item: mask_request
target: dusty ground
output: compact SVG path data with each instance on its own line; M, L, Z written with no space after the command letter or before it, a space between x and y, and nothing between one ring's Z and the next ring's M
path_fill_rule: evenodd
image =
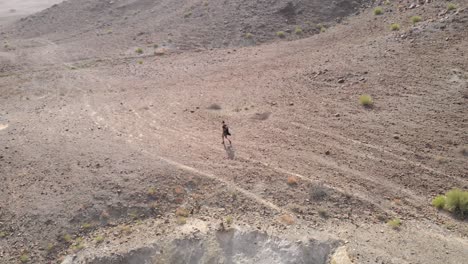
M463 263L468 256L467 221L431 208L431 198L452 188L468 189L468 162L462 151L468 145L468 12L464 1L454 1L459 8L446 13L446 1L436 1L410 9L407 1L385 5L383 15L373 16L372 9L365 9L318 34L311 32L302 39L291 34L285 41L269 36L258 41L271 43L244 46L238 35L219 45L210 34L210 43L197 45L176 36L159 54L153 55L153 40L133 38L132 23L113 24L111 33L95 34L95 20L77 29L60 20L55 31L50 16L60 19L67 15L62 12L82 0L68 2L23 20L3 30L0 51L0 176L2 183L0 190L0 259L2 263L16 263L26 254L32 263L55 263L69 253L91 254L95 251L122 251L149 243L159 236L175 233L202 220L214 229L227 215L246 229L258 229L291 237L332 237L347 246L349 255L357 263ZM227 121L233 133L233 146L225 149L221 143L221 120ZM187 225L176 225L175 210L180 207L187 208L190 213ZM358 103L360 94L370 94L376 103L372 109L364 108ZM123 1L144 13L150 1ZM83 11L103 13L107 4L99 3ZM385 223L394 218L402 219L402 225L397 231ZM192 30L177 23L169 31L182 32ZM409 17L421 15L423 22L411 26ZM389 31L390 23L400 23L400 32ZM189 6L200 1L179 1L177 5ZM227 19L226 13L212 11L218 19ZM93 239L102 234L105 242L97 245ZM134 52L136 47L144 47L145 52L139 55ZM84 238L84 249L77 248L79 238ZM288 177L298 181L288 186Z

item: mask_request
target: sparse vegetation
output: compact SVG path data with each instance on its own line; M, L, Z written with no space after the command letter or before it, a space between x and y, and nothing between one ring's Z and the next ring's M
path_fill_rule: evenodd
M421 16L413 16L411 17L411 21L414 25L415 24L419 22L423 20L422 19Z
M192 16L192 12L191 11L184 14L184 18L188 18L188 17Z
M444 209L451 212L455 214L460 214L465 217L468 212L468 191L463 191L457 188L449 191L445 195L439 195L435 197L432 201L433 206L439 209Z
M158 44L154 44L153 47L155 49L156 49L160 46Z
M400 30L400 25L397 23L392 23L390 27L392 31L396 31Z
M29 258L28 254L24 253L20 256L20 261L21 263L25 263L29 262L30 259Z
M54 250L55 246L53 243L48 243L46 249L48 253L49 253Z
M383 14L384 11L383 10L381 7L376 7L373 11L374 15L379 15Z
M287 180L287 184L290 186L296 186L298 183L298 178L295 176L288 176Z
M186 224L187 221L186 217L180 216L178 217L177 218L176 222L178 225L182 225Z
M303 31L301 27L299 26L298 25L295 29L294 33L297 35L302 35L303 33Z
M0 238L5 238L7 235L7 233L3 231L0 231Z
M183 208L178 208L175 213L177 217L178 216L187 217L189 216L189 211L187 209Z
M226 217L225 221L227 225L231 225L233 222L233 217L229 215L229 216Z
M384 3L384 5L389 5L392 3L388 0L385 0Z
M327 210L323 208L319 208L318 211L319 216L323 218L328 218L329 216Z
M284 31L279 31L275 33L277 34L276 35L280 38L285 38L286 35Z
M246 33L245 36L246 39L252 39L254 35L251 33Z
M97 244L99 244L103 242L104 240L104 236L100 235L97 235L94 240Z
M454 10L458 7L456 5L452 3L448 3L447 6L447 10L449 11Z
M68 234L64 234L66 235L62 235L64 236L62 237L65 242L70 243L72 242L72 236Z
M294 224L294 222L295 222L293 217L292 216L288 214L283 214L285 215L280 216L280 221L285 224L290 225Z
M445 206L445 196L441 195L439 195L432 200L432 205L438 209L443 209Z
M401 225L401 220L397 218L396 218L394 219L393 219L387 222L388 225L394 229L398 229Z
M361 105L366 106L364 107L369 107L373 106L373 100L371 96L364 94L366 95L361 95L359 99Z
M76 252L81 250L86 247L85 246L85 245L83 241L83 238L79 237L75 240L75 241L73 245L71 247L72 251Z
M138 64L142 65L143 63L144 62L140 60L139 62L138 60Z
M126 225L123 225L120 229L120 233L126 235L130 234L132 232L130 226Z
M328 194L327 192L327 188L325 187L321 184L315 184L317 185L313 185L310 190L310 199L314 201L320 201L324 199Z
M156 188L154 187L150 187L147 191L147 195L153 197L156 195Z
M82 229L87 230L92 228L92 224L88 223L84 223L82 226Z
M143 52L144 52L142 48L138 48L134 51L138 54L143 54Z
M463 191L459 189L454 189L446 193L445 207L450 211L454 213L460 213L461 215L465 215L468 211L468 191Z

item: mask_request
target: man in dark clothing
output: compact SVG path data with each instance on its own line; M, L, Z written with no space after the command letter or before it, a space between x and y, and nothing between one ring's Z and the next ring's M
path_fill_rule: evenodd
M230 134L229 129L227 125L223 120L222 122L222 141L223 139L222 143L224 146L225 142L224 140L227 139L230 145L232 145L230 139L227 137L232 135Z

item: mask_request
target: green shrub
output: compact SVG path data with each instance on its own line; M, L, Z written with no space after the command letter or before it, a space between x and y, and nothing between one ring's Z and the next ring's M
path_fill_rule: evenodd
M231 216L227 216L225 220L226 222L226 224L231 225L233 222L233 217Z
M454 212L458 212L464 215L468 212L468 191L463 191L459 189L454 189L446 193L445 206L449 211Z
M134 51L138 54L143 54L143 49L142 48L138 48Z
M191 16L192 14L192 12L188 12L184 14L184 18L187 18Z
M294 31L296 35L302 35L303 33L303 31L301 27L297 26L295 29L295 31Z
M414 16L412 18L411 16L411 21L414 25L415 24L419 22L422 21L422 20L421 16Z
M326 29L323 25L320 29L320 32L323 33L327 30Z
M285 38L286 35L284 31L279 31L275 33L277 34L276 35L281 38Z
M253 38L253 34L251 33L246 33L245 36L246 39L252 39Z
M392 31L396 31L400 30L400 25L396 23L392 23L390 27Z
M94 239L97 244L99 244L103 242L104 240L104 236L100 235L99 235L94 238L96 239Z
M384 5L389 5L392 3L388 0L385 0L384 3Z
M455 4L451 3L450 2L447 6L447 9L448 11L455 10L457 7Z
M375 16L376 15L380 15L383 14L383 9L380 7L376 7L373 12Z
M361 105L365 106L366 107L371 107L373 104L373 100L371 96L369 95L361 95L359 99Z
M3 231L0 231L0 238L3 238L7 236L7 233Z
M394 229L398 229L401 225L401 220L397 218L396 218L394 219L393 219L387 222L388 225Z
M439 195L432 200L432 205L437 208L439 209L443 209L445 206L446 199L445 196L441 195Z
M29 256L25 253L20 256L20 261L21 263L25 263L29 262Z

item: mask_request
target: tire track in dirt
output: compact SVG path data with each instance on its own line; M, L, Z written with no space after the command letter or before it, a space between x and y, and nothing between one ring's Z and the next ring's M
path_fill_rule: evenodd
M375 145L363 142L342 136L336 133L329 131L325 132L309 126L296 122L291 123L295 125L322 135L326 137L332 137L343 142L347 142L351 143L355 145L364 146L368 148L376 150L385 154L395 159L403 161L412 165L433 173L443 177L450 178L457 181L462 182L460 178L450 175L448 175L435 169L429 167L421 163L410 160L400 155L395 154L390 150L386 149L382 146ZM408 153L415 155L416 153L405 150L400 150L400 151ZM468 182L464 182L465 185Z

